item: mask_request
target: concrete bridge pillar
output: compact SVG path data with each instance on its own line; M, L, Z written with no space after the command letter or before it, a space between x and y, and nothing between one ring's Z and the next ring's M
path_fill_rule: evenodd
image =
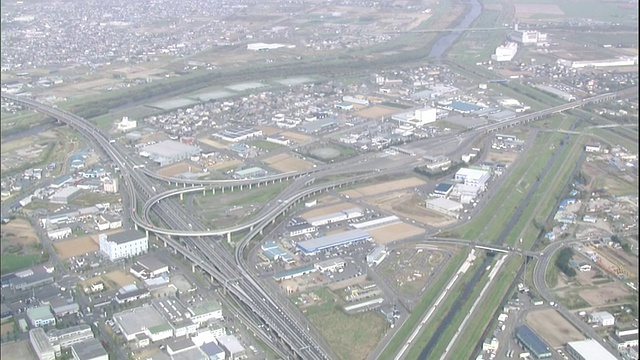
M147 229L145 229L145 233L147 238L149 237L149 230Z
M186 188L186 183L183 183L183 188Z
M134 226L135 230L138 230L138 224L136 223L134 223Z
M216 188L214 186L212 189L212 193L214 196L216 192Z
M233 184L230 188L231 192L235 191L234 190L234 188Z
M230 231L228 234L227 232L227 240L230 244L231 240L231 235L232 235Z
M250 231L253 231L254 227L252 224L250 227Z
M244 190L243 189L243 185L241 183L240 187L240 191Z
M259 235L263 235L264 229L265 228L261 229L259 233L261 234Z
M164 247L167 247L168 246L167 242L163 240Z
M249 184L249 189L253 188L252 187L252 185L250 182Z
M196 265L194 264L192 264L191 269L192 273L195 273L196 271Z
M180 200L184 200L184 193L180 193Z
M224 185L221 189L221 190L224 195L225 189Z
M203 189L203 196L206 196L206 189L207 188Z

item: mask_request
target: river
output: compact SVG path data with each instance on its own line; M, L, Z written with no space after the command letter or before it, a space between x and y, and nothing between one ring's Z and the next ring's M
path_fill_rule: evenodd
M427 58L432 58L441 59L442 57L457 40L463 32L451 32L453 33L448 33L440 37L434 44ZM466 29L479 17L482 11L482 6L479 0L470 0L465 3L470 6L470 10L458 24L453 29ZM442 1L449 1L447 0L439 0Z

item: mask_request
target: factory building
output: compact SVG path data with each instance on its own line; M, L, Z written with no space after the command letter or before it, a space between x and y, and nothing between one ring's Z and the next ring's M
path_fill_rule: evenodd
M608 351L601 345L595 340L590 339L586 340L567 342L566 349L567 353L571 355L574 359L579 360L613 360L617 358Z
M498 62L502 62L511 61L515 56L517 52L518 48L518 44L514 42L508 42L505 44L497 47L494 54L492 55L492 59Z
M306 255L314 254L320 251L330 249L339 246L344 246L369 241L372 239L370 235L362 230L357 229L331 235L300 242L295 246L299 249Z
M251 128L233 127L229 127L224 130L220 133L213 134L213 136L229 142L235 143L262 136L263 135L262 131Z
M99 238L100 251L107 255L110 260L113 261L124 258L127 258L139 255L148 251L148 239L145 234L134 230L129 230L109 235L100 233Z
M296 236L302 235L315 232L317 230L316 226L311 224L302 218L296 217L291 220L290 223L286 226L286 230L291 237Z
M75 344L95 337L90 326L86 324L80 324L64 329L52 329L47 334L49 341L52 345L55 351L59 352L63 349L68 348Z
M236 359L246 356L246 351L244 347L243 347L235 336L231 335L224 335L217 338L218 345L224 350L226 355L227 355L227 359Z
M392 116L392 120L397 122L402 125L406 125L417 128L423 127L424 125L435 122L437 119L437 109L429 107L425 107L420 109L416 109L412 111L396 114Z
M386 246L381 244L381 245L376 246L368 255L367 253L366 261L367 259L367 264L371 267L379 265L386 257L388 253L386 249Z
M432 195L436 197L448 197L455 186L453 184L445 183L438 183L433 191Z
M121 121L117 123L117 130L120 132L126 132L135 129L137 126L137 121L135 120L131 120L130 121L128 117L123 117Z
M459 211L463 209L463 205L455 201L444 198L435 198L426 200L425 204L426 208L455 218L459 218Z
M265 51L278 49L283 48L295 48L295 45L282 44L278 43L265 43L259 42L261 43L253 43L247 44L247 50L256 51Z
M147 157L162 166L164 166L181 161L200 154L201 150L199 147L182 143L174 140L166 140L159 143L143 147L140 150L140 156Z
M345 267L346 263L344 259L340 257L336 257L338 258L333 258L322 261L315 264L314 265L315 269L321 272L325 272L327 271L331 272L336 271Z
M75 360L109 360L108 354L100 342L96 339L92 338L79 343L75 344L71 346L73 358Z
M358 218L363 216L362 209L358 208L353 208L338 212L319 216L307 219L308 223L309 223L313 226L320 226L338 222L350 219Z
M486 189L486 184L490 178L490 172L485 170L474 169L468 168L461 168L455 173L454 180L463 184L478 187L482 189Z
M222 309L220 304L213 300L194 305L189 308L188 309L190 313L190 320L195 324L199 325L212 320L223 320Z
M526 325L522 325L516 329L516 340L525 350L529 352L531 356L535 359L543 359L552 358L552 354L549 346L530 328Z
M52 240L58 240L63 239L71 235L72 234L72 230L68 227L58 229L50 230L47 232L47 236Z
M114 321L120 329L127 340L130 341L134 340L138 334L145 334L153 342L169 338L173 336L173 329L171 326L154 307L147 305L114 314L113 317Z
M615 323L615 317L611 314L609 312L603 311L601 312L594 312L590 314L589 315L589 322L597 324L601 326L613 326Z
M249 168L237 171L233 174L233 178L236 179L249 179L263 177L269 174L268 173L267 171L259 167L252 167L250 168Z
M70 187L63 188L57 191L49 198L50 202L58 204L68 204L69 201L81 194L81 189L75 186L68 186Z

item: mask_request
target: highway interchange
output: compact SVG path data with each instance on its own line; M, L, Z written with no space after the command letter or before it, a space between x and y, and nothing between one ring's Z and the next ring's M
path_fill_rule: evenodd
M422 159L407 157L401 162L389 162L382 158L369 156L367 162L350 160L344 163L318 167L306 172L281 174L266 178L242 180L200 180L163 177L139 166L92 123L69 112L32 100L3 93L2 97L32 108L69 125L87 137L97 146L119 167L127 190L128 202L132 204L129 215L136 227L155 234L163 241L214 278L232 295L244 311L247 321L258 336L270 343L281 356L308 359L330 359L335 358L326 344L316 336L309 336L300 322L300 316L281 302L288 301L266 293L256 278L247 269L244 258L244 250L252 239L305 198L333 188L368 180L389 173L419 165ZM276 206L266 206L247 222L225 229L208 230L175 200L176 195L193 192L240 190L245 187L264 186L275 182L292 180L292 184L269 203ZM592 103L606 101L636 92L636 87L612 93L604 94L558 106L538 112L521 116L506 122L482 126L460 134L447 135L443 138L420 140L426 144L437 142L453 142L467 145L482 134L521 124ZM553 252L565 244L556 241L540 254L520 250L524 255L540 257L536 267L535 286L546 299L552 298L544 282L544 273ZM235 253L231 254L216 241L216 237L227 235L249 231L237 245ZM161 183L183 184L182 188L157 193L155 188L162 189ZM166 229L150 222L150 213L154 212L167 223ZM320 182L324 177L355 173L359 175L339 180ZM431 239L435 242L445 242L470 245L470 241L451 239ZM495 251L509 252L518 250L496 246Z

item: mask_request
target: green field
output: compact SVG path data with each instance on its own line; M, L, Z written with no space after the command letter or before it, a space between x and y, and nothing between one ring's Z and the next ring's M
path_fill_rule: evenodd
M33 266L39 263L41 258L40 254L19 255L7 254L0 257L1 262L0 269L0 273L3 274L10 273L15 271Z
M263 150L269 151L279 149L285 147L282 145L278 144L264 140L256 140L248 143L249 145L257 147Z
M451 259L442 272L438 274L433 285L428 287L430 290L425 292L419 303L416 305L407 319L385 348L380 354L379 359L392 359L399 351L419 323L429 310L446 285L453 277L468 255L465 247L464 250L459 250Z
M383 337L388 325L387 321L377 312L372 311L353 315L346 314L342 309L335 295L327 289L322 289L315 292L323 300L323 304L306 309L307 317L338 356L343 360L360 359L365 359L378 342Z

